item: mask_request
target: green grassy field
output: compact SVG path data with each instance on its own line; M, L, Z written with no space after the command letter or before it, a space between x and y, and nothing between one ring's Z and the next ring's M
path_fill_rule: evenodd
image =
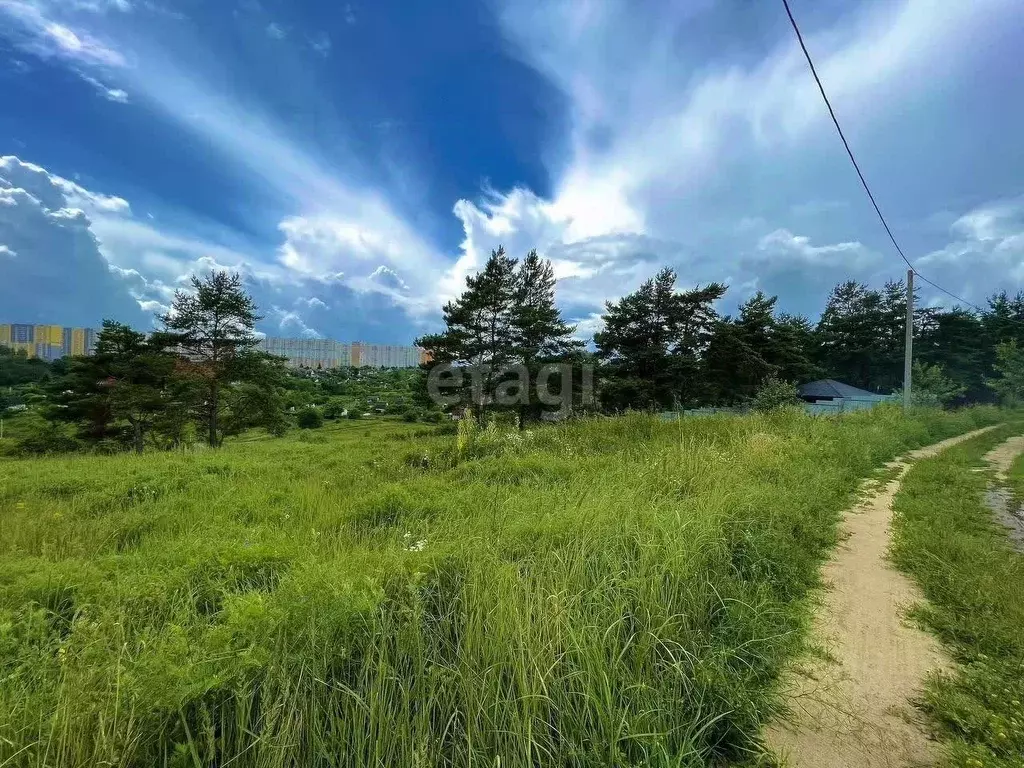
M928 685L924 704L944 742L948 766L1019 768L1024 760L1024 556L1012 549L1006 531L996 523L982 501L990 476L977 470L983 466L982 455L1009 436L1021 434L1023 425L1018 422L988 433L913 466L893 504L895 512L893 556L896 563L915 577L930 603L918 615L944 642L959 665L953 674L935 677ZM1010 484L1020 489L1024 457L1014 465Z
M801 647L821 560L836 538L837 518L861 479L904 450L999 420L995 409L904 415L889 407L836 419L787 414L664 422L637 416L546 427L527 434L488 430L433 437L404 424L347 422L283 438L235 440L216 452L0 460L0 766L694 766L757 759L760 727L781 707L776 682L782 663Z

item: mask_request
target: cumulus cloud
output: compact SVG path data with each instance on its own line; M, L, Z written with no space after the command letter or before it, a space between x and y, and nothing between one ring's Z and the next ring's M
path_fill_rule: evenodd
M796 235L784 228L769 233L761 238L756 248L763 253L778 256L795 258L815 266L825 265L836 266L849 265L853 262L862 262L873 257L861 243L855 241L815 246L811 244L809 237Z
M279 249L279 263L295 274L307 278L338 282L357 292L374 292L388 297L415 318L439 310L435 284L445 270L445 261L433 247L422 239L405 223L393 215L387 207L370 198L358 201L350 218L336 214L305 217L288 217L278 226L285 240Z
M301 304L310 309L318 309L325 310L329 309L328 305L323 301L316 297L311 297L307 298L303 298L297 299L296 304Z
M182 227L192 235L157 227L152 218L136 219L127 200L117 196L99 193L16 157L0 157L0 286L0 302L5 320L96 326L106 316L146 328L153 326L154 316L168 311L177 290L190 290L190 276L217 270L237 271L267 318L259 328L270 335L315 336L409 343L416 334L389 293L408 303L415 300L399 294L403 280L398 272L370 259L361 268L367 285L353 285L343 272L326 270L312 275L289 269L279 262L273 249L250 248L240 241L232 244L230 234L215 230L208 239L197 235L205 226L197 220L186 220ZM344 313L330 313L329 306L346 307ZM169 213L159 219L174 220Z
M408 291L409 287L396 271L384 265L380 265L368 275L368 279L375 282L384 287L398 291Z
M283 26L275 22L271 22L266 28L266 33L268 37L278 40L282 40L287 36L287 32Z
M115 214L129 213L130 205L125 199L92 192L72 181L50 173L40 166L19 159L13 156L2 156L0 160L0 176L5 182L2 186L9 188L21 188L40 201L43 206L54 211L67 207L84 209L87 213Z
M952 239L944 246L929 253L914 263L924 275L944 285L971 303L982 304L987 296L999 288L1005 289L1012 293L1024 287L1024 198L990 202L965 213L954 221L949 230ZM925 285L922 290L932 290Z
M633 232L613 233L578 238L574 220L567 216L552 203L525 189L517 188L504 195L491 191L479 203L461 199L454 207L454 214L462 221L464 236L457 261L447 272L439 287L442 297L451 298L464 288L465 277L479 269L491 252L501 246L514 258L522 258L532 249L551 261L559 282L558 296L564 307L573 314L604 305L605 301L635 288L647 277L666 263L678 263L685 254L681 244Z
M144 316L126 288L111 271L100 250L90 216L83 207L95 210L118 205L113 198L92 194L72 182L48 174L37 166L21 163L17 158L0 158L0 240L15 258L5 259L0 267L0 302L6 322L42 322L71 325L96 325L104 317L144 324Z
M277 328L282 337L297 336L305 338L323 338L323 335L316 329L308 325L297 312L283 309L276 306L272 306L272 313L277 322Z

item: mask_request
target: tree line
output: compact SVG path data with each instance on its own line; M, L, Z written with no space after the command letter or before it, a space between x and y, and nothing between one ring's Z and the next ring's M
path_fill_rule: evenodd
M721 314L717 308L728 287L719 283L680 290L678 273L665 267L630 294L606 304L591 350L585 349L556 307L552 265L532 251L520 264L500 248L493 252L480 272L467 278L464 293L443 307L444 331L417 340L432 356L431 364L482 369L475 383L476 410L494 405L508 366L520 365L534 372L542 365L557 362L593 366L596 372L597 406L607 412L746 405L765 387L780 382L801 383L829 377L875 393L890 394L902 387L907 287L903 281L888 282L879 290L854 281L841 282L830 292L818 321L778 310L778 298L759 291L742 303L735 314ZM915 375L921 400L933 404L958 405L1024 396L1013 371L1024 368L1024 293L1011 297L1002 292L990 298L987 310L916 308L914 322Z
M901 280L876 289L852 281L833 288L817 321L779 311L777 297L758 292L744 301L733 315L717 310L728 288L720 283L680 289L677 272L665 267L633 292L606 304L599 329L588 346L557 309L553 265L532 251L519 261L498 248L477 273L467 277L464 291L442 308L443 330L416 340L432 357L422 371L383 373L371 382L359 371L287 371L284 359L258 351L255 325L261 318L239 275L219 272L191 279L191 290L176 292L170 311L158 318L160 329L147 335L121 323L104 321L93 355L44 364L0 348L0 381L7 386L6 405L16 384L33 389L24 399L39 410L52 427L39 441L45 451L82 445L141 451L148 445L170 450L198 437L215 448L228 436L258 427L283 435L296 411L300 427L368 408L431 421L444 413L430 398L427 383L436 366L475 372L454 388L477 413L499 409L499 392L512 386L527 390L513 409L521 424L540 418L546 409L535 391L545 368L555 364L594 371L595 398L587 407L605 412L747 405L793 399L793 384L829 377L877 393L892 393L902 385L906 290ZM954 406L972 402L1024 401L1024 295L992 295L985 310L923 308L915 309L915 391L923 404ZM579 378L555 383L577 408L582 401Z
M159 318L161 328L147 335L119 322L104 320L93 354L61 361L45 388L44 416L53 427L35 438L43 449L71 447L74 443L59 425L72 424L77 443L116 450L127 446L141 453L147 444L169 449L181 445L188 435L197 434L212 447L220 446L226 436L259 426L280 434L285 428L282 389L285 375L284 360L256 350L255 324L260 320L254 300L243 290L240 275L214 271L204 278L191 277L192 291L176 291L170 311Z

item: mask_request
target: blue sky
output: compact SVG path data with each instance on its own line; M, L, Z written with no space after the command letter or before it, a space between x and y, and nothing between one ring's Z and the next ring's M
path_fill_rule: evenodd
M595 330L601 307L668 263L686 286L722 280L731 286L720 308L727 313L758 288L779 295L782 309L816 316L831 285L848 278L878 284L906 273L859 186L801 57L780 0L418 0L222 0L0 0L0 320L96 326L106 316L147 327L192 272L227 266L243 273L265 316L259 329L268 334L403 344L439 325L440 307L500 242L515 256L535 247L556 264L559 304L585 337ZM1024 289L1024 85L1019 66L1024 24L1018 0L937 3L933 0L792 0L792 6L857 156L903 248L921 272L977 304L994 291ZM947 303L925 286L925 302Z

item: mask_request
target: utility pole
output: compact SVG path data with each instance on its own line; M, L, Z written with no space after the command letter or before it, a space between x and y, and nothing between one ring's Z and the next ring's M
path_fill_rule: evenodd
M913 279L914 273L912 269L907 272L907 303L905 331L904 385L903 390L904 410L910 409L912 401L912 357L913 335L914 289Z

